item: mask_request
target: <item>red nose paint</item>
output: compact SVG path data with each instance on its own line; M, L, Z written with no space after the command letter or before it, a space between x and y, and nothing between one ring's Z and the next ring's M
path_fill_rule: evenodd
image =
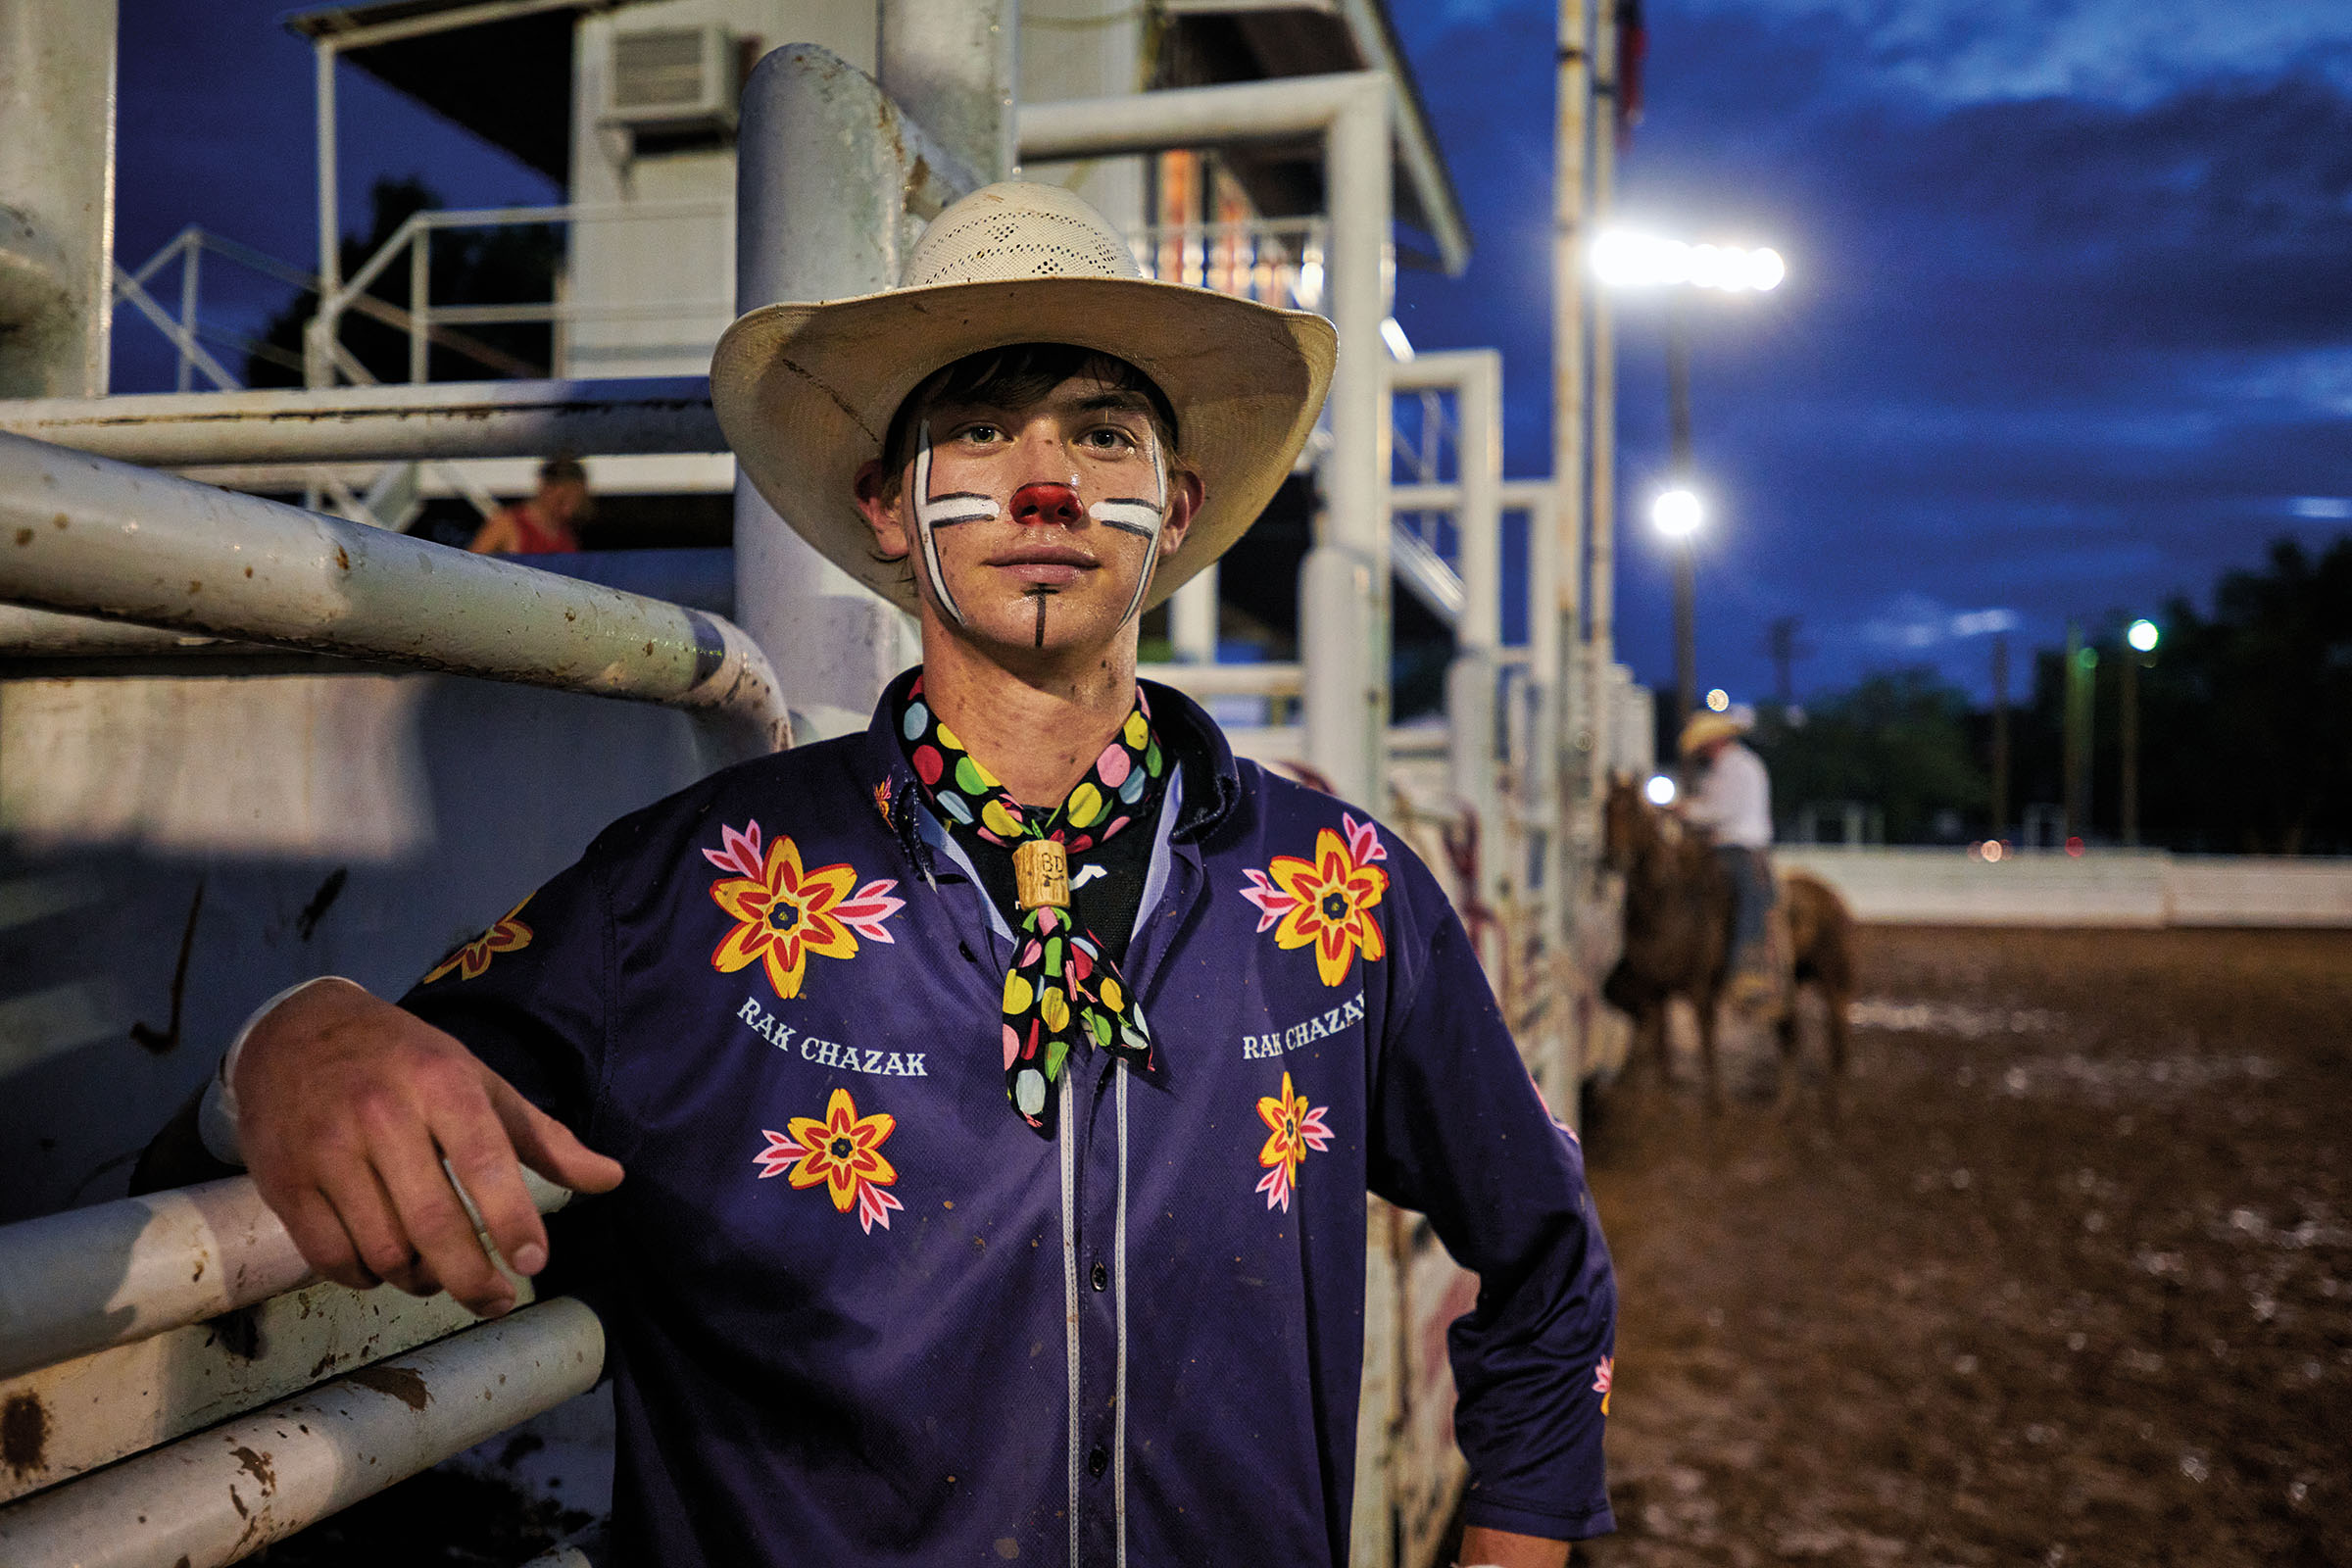
M1075 527L1084 515L1076 491L1068 485L1054 483L1032 483L1019 488L1011 498L1010 510L1013 520L1022 524L1055 524Z

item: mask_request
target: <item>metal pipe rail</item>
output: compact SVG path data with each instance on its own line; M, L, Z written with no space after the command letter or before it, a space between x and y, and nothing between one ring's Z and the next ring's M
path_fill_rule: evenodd
M320 653L687 709L714 724L719 749L740 759L790 745L790 718L766 657L737 626L717 616L0 432L0 601Z
M104 1348L128 1344L267 1299L303 1285L313 1277L287 1230L261 1198L250 1177L239 1177L85 1207L0 1227L0 1379ZM525 1184L542 1213L561 1207L571 1195L525 1170Z
M606 1348L603 1327L590 1307L569 1298L540 1303L226 1423L0 1509L0 1562L93 1568L220 1568L592 1388L601 1372Z
M1298 662L1271 662L1249 663L1140 663L1137 675L1173 687L1196 699L1228 696L1270 697L1296 697L1303 694L1305 673Z
M335 388L0 401L0 430L142 466L176 467L230 464L323 464L545 456L563 450L576 455L725 452L705 376L657 378L466 382Z

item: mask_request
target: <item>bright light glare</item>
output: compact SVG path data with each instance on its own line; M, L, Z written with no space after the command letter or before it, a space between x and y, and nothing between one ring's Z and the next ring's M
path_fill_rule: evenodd
M1706 707L1711 710L1719 713L1728 710L1730 704L1730 698L1725 690L1718 688L1709 690L1705 698Z
M1414 351L1400 323L1393 317L1383 318L1380 329L1382 337L1395 359L1400 363L1413 361Z
M1985 840L1980 847L1980 853L1983 859L1987 862L1997 862L2002 858L2005 852L2005 846L1998 840Z
M1774 249L1687 243L1620 230L1607 230L1595 238L1592 250L1592 266L1603 284L1620 287L1650 287L1682 284L1729 292L1769 291L1786 279L1788 269L1784 258Z
M1655 774L1647 782L1644 789L1645 796L1652 805L1663 808L1672 805L1677 795L1677 786L1672 778L1664 774Z
M2160 630L2153 621L2143 618L2132 622L2126 633L2131 648L2142 653L2152 652L2157 646L2160 639Z
M1676 488L1661 493L1653 503L1652 519L1659 531L1671 537L1687 537L1698 527L1701 520L1701 508L1697 497L1688 489Z
M1324 268L1320 262L1311 258L1302 262L1298 270L1295 293L1300 308L1312 311L1320 304L1324 283Z

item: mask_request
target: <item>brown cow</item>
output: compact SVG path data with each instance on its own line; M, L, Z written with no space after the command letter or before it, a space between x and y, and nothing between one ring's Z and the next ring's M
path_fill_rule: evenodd
M1667 1002L1676 995L1690 1000L1697 1016L1703 1075L1710 1102L1720 1099L1716 1057L1716 1007L1728 971L1733 893L1707 835L1650 805L1631 778L1615 775L1604 808L1604 863L1626 878L1623 956L1603 986L1603 997L1634 1019L1636 1058L1648 1044L1663 1077L1670 1077L1665 1022ZM1855 938L1853 917L1838 895L1824 882L1799 870L1779 877L1790 966L1789 994L1776 1028L1786 1088L1800 1046L1794 988L1811 985L1827 1003L1828 1054L1833 1080L1845 1071Z

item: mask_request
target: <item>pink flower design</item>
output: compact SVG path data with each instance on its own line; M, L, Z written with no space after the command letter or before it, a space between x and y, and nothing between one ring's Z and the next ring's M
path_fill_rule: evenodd
M1323 1119L1329 1107L1311 1107L1305 1096L1295 1092L1291 1076L1286 1070L1278 1097L1262 1097L1258 1102L1258 1113L1272 1131L1258 1156L1260 1164L1270 1167L1253 1190L1267 1195L1267 1208L1289 1208L1298 1165L1308 1151L1327 1152L1333 1133Z
M1260 935L1277 924L1285 916L1307 902L1301 893L1277 882L1265 870L1244 869L1248 886L1241 890L1244 897L1261 911L1256 930ZM1342 830L1352 870L1389 858L1371 820L1357 821L1351 813L1342 812Z
M894 1166L879 1151L895 1130L895 1116L882 1112L860 1117L849 1090L835 1088L824 1118L791 1117L788 1134L762 1128L768 1147L755 1155L761 1180L784 1174L796 1190L824 1185L837 1211L848 1212L855 1206L863 1231L868 1234L877 1222L889 1230L889 1212L903 1210L903 1204L884 1189L899 1178Z
M1613 1382L1613 1356L1602 1356L1595 1366L1595 1380L1592 1390L1601 1396L1600 1412L1605 1416L1609 1413L1609 1399Z

